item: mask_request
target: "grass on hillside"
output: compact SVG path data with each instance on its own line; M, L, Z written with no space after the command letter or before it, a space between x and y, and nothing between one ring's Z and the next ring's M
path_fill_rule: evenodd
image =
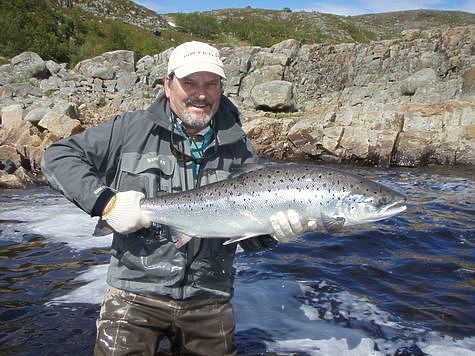
M211 13L180 13L170 14L175 20L177 25L193 34L209 40L223 44L235 43L265 47L269 47L284 40L291 38L301 41L303 43L314 43L323 42L324 38L320 30L314 28L310 29L303 26L298 26L291 18L292 14L282 17L282 12L278 11L266 10L266 15L264 16L256 9L251 10L247 9L232 9L232 14L228 16L217 16Z
M159 37L149 31L136 26L125 24L121 22L95 17L76 8L58 10L50 0L16 0L12 2L0 1L0 8L0 38L0 56L10 58L24 51L32 51L37 53L44 59L74 65L79 61L99 55L107 51L122 49L134 51L138 58L159 53L164 50L192 38L190 34L169 30L164 30Z

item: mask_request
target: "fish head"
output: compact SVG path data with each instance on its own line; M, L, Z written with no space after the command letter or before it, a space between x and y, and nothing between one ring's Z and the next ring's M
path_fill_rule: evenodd
M389 218L407 210L407 200L405 196L387 187L378 184L374 184L364 189L349 195L345 198L343 203L340 207L341 214L346 220L345 225L355 225L373 222Z

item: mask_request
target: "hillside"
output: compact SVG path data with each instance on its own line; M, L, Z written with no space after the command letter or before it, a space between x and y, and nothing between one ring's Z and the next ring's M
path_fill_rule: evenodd
M60 0L59 3L64 8L78 8L97 17L103 17L110 20L119 20L125 23L141 27L146 29L153 30L167 27L166 21L164 18L153 11L135 3L135 2L128 0Z
M3 57L10 58L25 50L38 53L42 58L74 64L81 60L99 55L109 50L126 49L134 51L139 58L148 54L155 54L185 41L195 39L211 42L219 46L230 46L253 45L267 47L291 37L303 43L367 43L374 40L397 38L403 30L411 28L424 29L475 24L475 14L458 12L421 10L354 16L340 16L316 12L293 12L289 9L277 10L255 9L250 7L191 13L176 13L160 15L129 0L18 0L0 2L0 25L3 30L0 34L0 65Z
M188 30L216 40L221 43L235 43L268 46L289 38L293 38L305 43L336 43L351 42L366 43L373 40L389 39L398 37L403 30L415 28L424 29L475 24L475 14L460 12L425 10L420 10L353 16L340 16L316 12L293 12L289 10L269 10L246 7L241 9L229 9L187 14L171 14L165 15L184 28Z

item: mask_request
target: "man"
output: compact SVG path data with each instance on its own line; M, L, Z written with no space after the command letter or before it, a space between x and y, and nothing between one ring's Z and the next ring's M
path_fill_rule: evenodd
M150 218L140 209L140 200L145 197L153 197L162 192L178 192L227 178L231 169L257 161L257 156L241 128L239 111L222 93L223 65L217 49L204 43L194 41L182 44L171 53L163 92L149 109L130 112L114 117L106 123L65 139L50 146L44 155L42 165L44 173L51 185L91 216L101 216L114 231L107 281L110 287L101 307L95 351L96 355L115 354L127 354L154 355L161 339L167 336L171 341L172 352L180 354L231 355L236 353L233 337L234 319L230 300L233 293L233 260L237 244L222 246L223 239L193 239L180 249L176 248L167 226L151 226ZM305 229L299 216L292 210L277 214L271 218L276 239L293 240ZM263 236L241 242L244 249L255 250L266 247L270 238Z

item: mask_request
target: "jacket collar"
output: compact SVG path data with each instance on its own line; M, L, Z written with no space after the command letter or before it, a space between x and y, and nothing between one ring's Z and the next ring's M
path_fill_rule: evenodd
M215 126L217 138L220 145L224 145L233 143L242 139L245 135L241 127L240 119L238 110L231 101L222 95L219 108L214 117ZM171 111L169 101L164 93L161 93L156 102L151 105L147 110L147 111L151 113L150 118L154 123L157 126L168 131L172 131L172 124L169 118L171 114Z

